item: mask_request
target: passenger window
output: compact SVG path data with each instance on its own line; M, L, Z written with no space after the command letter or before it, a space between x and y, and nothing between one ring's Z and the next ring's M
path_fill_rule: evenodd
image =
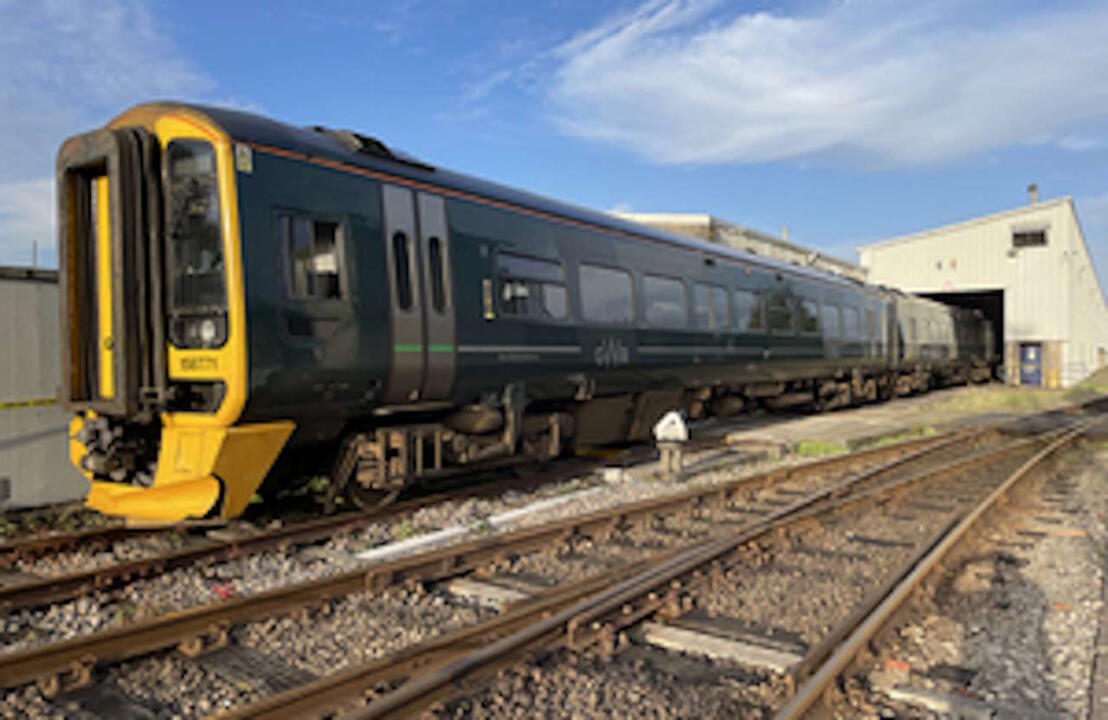
M761 295L754 292L743 290L736 290L733 294L735 326L738 331L760 331L765 329L764 316L764 305Z
M730 305L727 292L723 287L713 286L712 291L713 315L714 327L718 329L724 329L729 328L731 324L730 311Z
M790 334L794 332L795 326L791 299L781 295L771 296L768 309L768 324L771 332L777 334Z
M693 316L694 327L701 329L707 329L712 327L711 308L711 290L709 286L697 283L693 285L694 293Z
M497 256L497 267L502 314L512 316L521 316L552 320L564 320L568 313L568 296L564 282L564 269L559 262L500 252Z
M843 334L845 338L852 340L857 340L860 336L859 313L856 307L843 308Z
M687 325L688 317L685 286L682 281L674 278L652 275L643 275L643 288L645 319L648 325L659 327L683 328Z
M409 310L412 306L412 291L410 273L410 258L408 238L404 232L398 231L392 237L394 260L394 267L398 304L401 310Z
M699 283L695 283L694 288L694 326L699 329L720 329L728 326L726 291L720 287Z
M593 322L626 324L632 322L634 316L633 309L632 281L630 274L622 270L586 264L581 264L579 273L582 314L585 319Z
M343 295L340 279L341 239L341 226L334 221L318 220L302 216L285 215L280 217L287 261L287 296L296 299L316 299L339 298Z
M840 311L838 306L830 304L823 304L821 307L821 315L824 337L828 339L839 339L841 332L841 326Z
M799 306L799 322L801 332L808 334L815 334L819 332L819 326L818 307L816 303L808 300L803 300Z
M431 237L428 242L429 266L431 281L432 308L441 315L446 309L444 270L441 239L437 237Z
M876 323L873 309L866 309L866 325L868 333L866 337L871 340L875 338Z

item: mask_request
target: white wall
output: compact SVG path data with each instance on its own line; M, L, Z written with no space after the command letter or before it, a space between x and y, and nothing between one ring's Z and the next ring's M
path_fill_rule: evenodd
M1060 381L1069 386L1097 368L1097 348L1108 347L1108 312L1070 199L1055 200L859 248L861 266L868 268L870 281L920 293L971 291L1004 289L1005 342L1062 342L1063 355ZM1047 227L1047 246L1012 248L1012 234L1014 229Z

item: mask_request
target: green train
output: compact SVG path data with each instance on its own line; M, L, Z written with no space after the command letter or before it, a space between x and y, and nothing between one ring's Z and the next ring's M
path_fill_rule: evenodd
M936 385L989 380L996 362L991 326L980 314L651 229L427 165L356 132L294 127L239 111L159 102L129 109L103 128L65 141L58 156L63 402L72 413L70 458L93 481L86 504L105 513L154 522L238 516L257 492L270 493L311 475L329 475L331 492L361 506L378 503L407 485L524 455L541 460L581 447L645 438L662 413L680 408L692 419L795 404L827 409L926 390Z

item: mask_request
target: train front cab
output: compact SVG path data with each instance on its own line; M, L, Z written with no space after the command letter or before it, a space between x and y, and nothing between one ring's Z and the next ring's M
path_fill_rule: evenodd
M235 147L228 135L200 113L179 107L150 105L129 110L103 129L69 139L60 149L57 166L63 382L61 404L75 414L70 427L70 459L92 483L85 503L93 509L139 522L173 522L189 518L234 517L243 511L295 427L291 421L238 424L247 395L247 348L244 287L235 177Z

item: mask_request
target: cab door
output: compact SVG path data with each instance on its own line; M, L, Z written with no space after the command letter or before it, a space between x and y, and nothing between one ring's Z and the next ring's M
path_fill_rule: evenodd
M453 385L455 366L455 325L452 287L450 241L443 197L429 193L415 193L409 189L393 185L383 185L386 261L388 270L390 307L390 373L384 396L385 403L408 403L446 398Z

